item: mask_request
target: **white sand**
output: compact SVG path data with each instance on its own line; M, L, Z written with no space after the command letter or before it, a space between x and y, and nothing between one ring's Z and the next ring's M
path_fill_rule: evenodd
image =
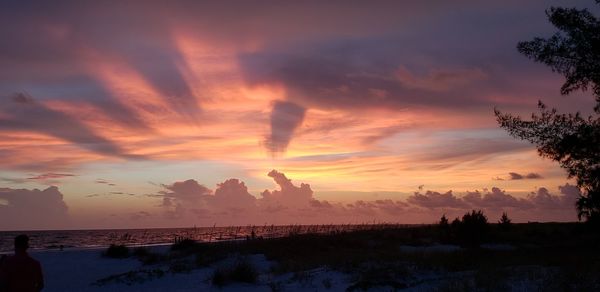
M210 280L216 267L228 265L236 259L228 259L209 268L195 269L188 273L174 273L166 272L164 276L147 280L129 285L112 281L102 286L92 285L98 280L109 276L136 270L160 268L166 271L168 267L159 265L151 266L144 266L136 258L120 259L111 259L102 257L101 253L104 249L90 249L86 250L44 251L30 252L31 256L40 261L42 265L46 284L44 291L208 291L272 291L271 286L275 286L285 291L344 291L348 286L348 276L338 272L322 269L307 271L303 277L296 277L292 274L274 275L269 272L272 263L268 261L261 255L254 255L246 258L260 273L258 284L243 284L235 283L219 288L212 285ZM165 251L167 247L152 247L153 251Z
M344 291L354 282L350 275L324 268L320 268L295 274L291 273L276 276L269 271L274 263L270 262L262 255L244 256L245 260L251 263L260 274L258 283L254 284L233 283L220 288L212 285L211 281L214 270L220 267L231 267L238 258L231 257L206 268L194 269L187 273L169 273L167 264L144 266L137 258L119 259L104 258L100 254L106 249L89 249L85 250L43 251L31 251L31 256L39 260L43 268L46 284L44 291L271 291L275 288L280 291ZM411 281L413 286L405 291L427 291L434 290L449 279L472 278L476 271L469 271L449 273L438 271L419 271ZM162 277L147 278L145 274L137 274L146 277L141 281L128 281L129 284L112 280L102 285L94 285L98 280L112 276L142 269L147 270L159 269L166 272ZM431 246L399 246L401 252L449 253L461 250L459 246L449 245L433 245ZM168 251L169 246L147 247L153 252L164 253ZM486 248L506 250L515 247L500 245L491 245ZM374 287L368 291L389 291L393 287ZM521 286L534 287L530 282L524 281Z

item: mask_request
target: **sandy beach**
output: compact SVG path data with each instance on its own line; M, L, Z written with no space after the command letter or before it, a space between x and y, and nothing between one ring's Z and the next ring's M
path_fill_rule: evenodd
M215 268L227 264L235 259L229 258L210 267L192 270L184 273L166 273L160 277L142 280L137 283L121 283L117 281L110 281L98 286L98 280L112 276L133 271L156 269L165 269L161 265L145 266L136 258L116 259L103 257L102 252L106 249L81 249L79 250L51 251L34 251L29 254L41 262L46 283L45 291L186 291L273 291L269 284L275 281L281 283L279 287L287 291L325 290L330 291L344 291L347 286L346 275L337 272L320 269L313 271L310 281L293 281L293 274L285 274L272 278L267 274L272 264L261 255L255 255L244 257L262 273L257 284L249 284L233 283L224 287L216 287L211 284L211 278ZM169 248L165 246L157 246L149 248L154 252L164 252ZM322 283L326 279L331 282L331 287L327 290Z

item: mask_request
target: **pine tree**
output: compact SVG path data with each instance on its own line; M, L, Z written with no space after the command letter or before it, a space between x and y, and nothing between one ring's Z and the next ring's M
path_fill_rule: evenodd
M579 220L583 218L590 222L600 222L600 19L585 9L553 7L546 12L549 20L559 31L549 38L535 38L531 41L520 42L517 47L518 51L533 60L548 65L554 71L564 75L565 81L561 88L561 94L567 95L576 90L591 90L596 102L593 115L584 118L580 113L570 114L558 114L556 109L549 109L540 101L538 107L541 114L533 114L531 120L525 120L520 117L504 113L496 109L495 114L501 127L507 130L511 136L528 141L536 145L539 155L557 161L567 172L569 178L574 177L582 193L576 204ZM595 1L600 5L600 0Z

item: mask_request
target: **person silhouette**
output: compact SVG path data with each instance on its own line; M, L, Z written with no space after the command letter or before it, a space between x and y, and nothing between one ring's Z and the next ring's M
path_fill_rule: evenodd
M23 234L17 236L14 241L15 253L13 256L6 257L0 265L0 283L3 283L4 289L10 292L14 291L25 292L36 292L42 290L44 286L42 270L40 263L28 255L27 250L29 247L29 237Z

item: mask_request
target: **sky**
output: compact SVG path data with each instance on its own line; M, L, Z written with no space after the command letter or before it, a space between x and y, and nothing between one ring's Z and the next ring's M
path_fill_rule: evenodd
M517 53L516 44L537 36L548 37L556 31L547 20L544 10L551 6L588 7L596 14L599 7L590 1L168 1L1 1L0 7L0 230L176 227L261 224L398 223L434 223L444 214L453 218L473 209L482 209L494 223L504 211L515 221L577 221L574 203L579 191L557 163L538 157L535 146L512 138L495 122L494 109L527 116L536 110L538 99L562 112L591 113L594 103L590 93L583 92L561 97L559 90L563 77Z

